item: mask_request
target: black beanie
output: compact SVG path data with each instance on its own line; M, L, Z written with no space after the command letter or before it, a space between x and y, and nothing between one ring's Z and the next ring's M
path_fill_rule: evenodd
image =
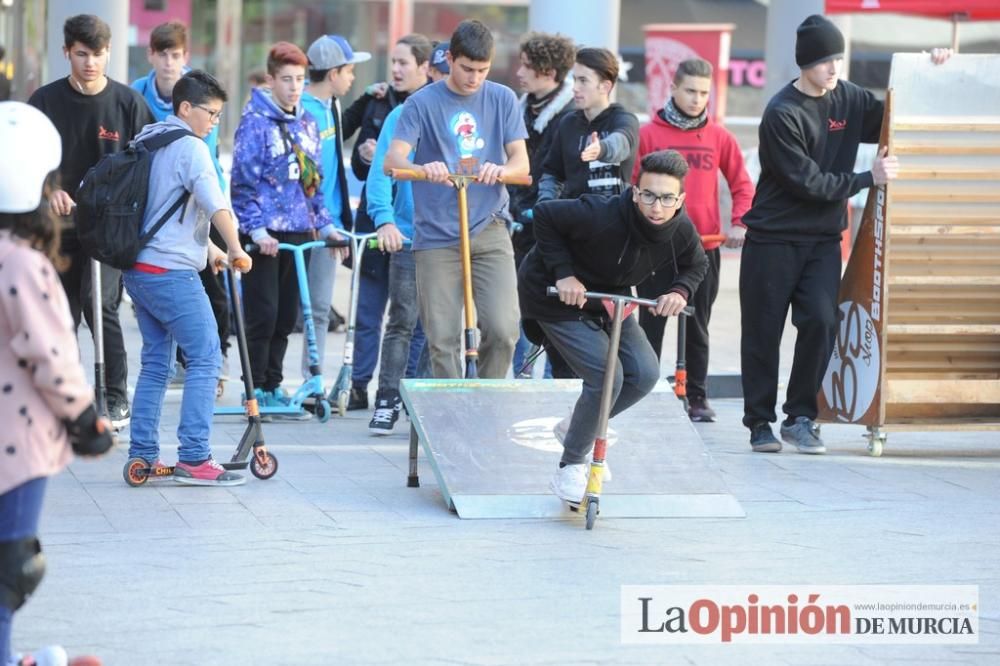
M843 36L839 29L830 21L823 16L814 14L805 19L797 28L796 48L795 53L797 66L802 69L806 69L827 60L843 56L845 49L845 45Z

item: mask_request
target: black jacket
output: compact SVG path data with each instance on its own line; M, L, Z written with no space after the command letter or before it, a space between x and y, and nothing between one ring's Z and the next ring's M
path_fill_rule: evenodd
M765 110L759 129L759 152L761 172L751 209L742 217L750 239L764 241L808 242L839 238L846 225L846 199L873 184L871 172L853 173L859 144L878 142L884 105L869 92L847 81L839 81L835 89L820 97L807 96L789 83L773 97Z
M534 217L536 245L523 261L518 272L518 290L522 317L527 335L534 340L532 321L562 321L583 318L601 319L605 313L600 302L589 301L583 310L562 304L557 298L547 296L547 288L563 278L574 275L590 291L630 295L633 286L645 280L656 271L672 266L676 277L669 291L677 291L690 300L706 273L708 263L697 231L682 208L668 223L657 226L646 220L632 200L632 188L616 196L584 195L574 200L559 200L536 204Z
M385 117L397 106L405 101L407 94L398 92L389 85L386 95L380 99L366 93L353 103L344 113L345 132L349 129L351 133L358 129L358 136L354 144L351 157L351 167L356 177L363 183L354 223L355 233L369 233L375 231L375 226L367 211L366 189L364 185L370 169L370 164L361 158L359 148L368 139L378 139ZM362 266L362 272L369 275L380 275L388 271L389 254L377 252L366 252ZM349 266L353 263L349 260L344 263Z
M543 179L553 179L562 186L552 191L552 186L540 180L538 200L542 201L553 199L573 199L583 194L617 195L626 189L630 183L639 143L639 124L636 117L619 104L612 104L590 122L582 109L565 114L560 121L543 166ZM595 131L603 146L598 160L590 163L582 162L580 156Z

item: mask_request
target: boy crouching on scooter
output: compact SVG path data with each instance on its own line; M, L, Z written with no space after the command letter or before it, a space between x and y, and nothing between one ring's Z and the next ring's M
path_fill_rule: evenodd
M526 335L538 345L544 339L555 348L583 381L583 389L572 414L554 428L564 447L561 463L549 486L564 501L579 502L586 490L589 455L595 439L609 338L607 333L608 317L600 302L587 300L584 291L631 295L633 287L658 270L672 270L676 278L650 311L657 316L679 315L707 272L707 261L697 231L683 209L684 197L683 180L688 170L688 164L678 152L669 150L651 153L642 159L637 184L616 196L584 195L574 200L549 201L534 207L534 228L537 244L523 260L518 273L518 290ZM634 317L627 317L622 326L611 412L612 417L632 406L652 390L659 378L659 360ZM559 299L547 297L547 288L555 284Z
M154 152L150 176L147 207L143 222L144 233L188 191L191 199L177 209L142 250L134 267L124 273L124 284L135 305L138 324L143 340L141 367L134 395L129 458L140 457L154 467L159 466L159 419L175 348L179 345L188 363L177 433L180 444L173 476L178 482L194 485L239 485L246 481L241 475L223 469L211 456L209 441L218 372L221 362L220 341L215 327L206 325L213 320L212 308L198 274L207 264L214 267L221 259L248 271L252 262L240 246L235 220L220 184L205 138L218 123L227 95L211 75L197 70L188 73L175 84L172 100L174 115L145 127L135 139L143 141L171 131L191 132ZM223 252L209 240L209 218L226 243L229 253Z

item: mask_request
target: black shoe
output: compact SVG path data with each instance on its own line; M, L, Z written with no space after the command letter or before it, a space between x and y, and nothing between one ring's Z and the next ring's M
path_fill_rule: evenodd
M376 435L386 435L391 434L395 424L398 420L401 409L401 401L396 391L387 391L377 393L375 409L373 416L369 424L369 433Z
M363 410L367 410L369 407L367 390L356 387L352 387L347 408L348 411Z
M346 319L331 306L329 314L328 328L328 332L335 332L342 329L346 323Z
M782 448L782 444L773 434L770 424L766 422L758 422L751 426L750 444L753 451L756 452L773 453L780 452Z
M117 431L122 429L130 423L131 412L128 400L124 398L108 398L108 412L112 427Z
M688 414L691 421L696 422L714 422L716 414L709 404L706 398L702 397L693 397L689 399Z

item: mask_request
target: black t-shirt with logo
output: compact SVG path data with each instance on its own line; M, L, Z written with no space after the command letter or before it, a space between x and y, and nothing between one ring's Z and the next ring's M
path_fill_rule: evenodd
M89 168L93 166L105 155L123 150L131 139L147 124L153 123L154 119L141 95L130 87L109 79L105 89L96 95L85 95L74 89L67 77L55 81L35 91L27 102L43 112L52 122L60 134L62 141L62 160L59 171L62 189L75 199L80 182Z
M743 218L750 238L757 241L810 242L837 238L846 226L846 200L861 190L873 185L872 172L853 173L859 143L877 143L880 134L884 105L871 93L847 81L839 81L835 89L820 97L811 97L801 92L790 82L773 97L765 110L759 129L759 152L761 172L752 206Z

